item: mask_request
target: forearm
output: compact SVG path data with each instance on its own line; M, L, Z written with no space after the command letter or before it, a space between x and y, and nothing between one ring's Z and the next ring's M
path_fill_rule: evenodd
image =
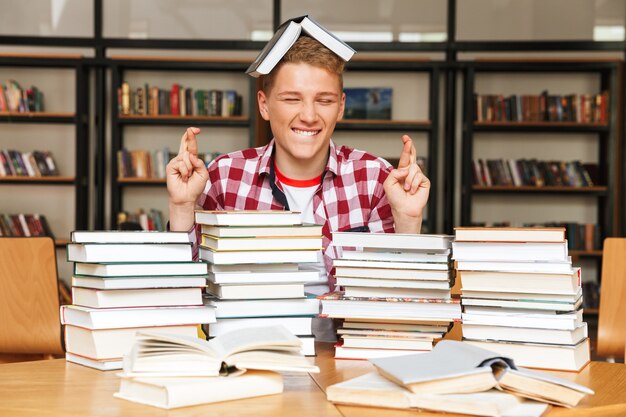
M170 231L188 231L194 226L195 222L194 211L195 207L195 203L174 204L170 200L169 207Z

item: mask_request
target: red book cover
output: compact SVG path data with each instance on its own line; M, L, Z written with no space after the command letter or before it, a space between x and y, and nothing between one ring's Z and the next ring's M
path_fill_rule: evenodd
M170 93L170 104L171 114L174 115L180 115L180 105L179 101L180 91L180 86L177 84L173 84Z

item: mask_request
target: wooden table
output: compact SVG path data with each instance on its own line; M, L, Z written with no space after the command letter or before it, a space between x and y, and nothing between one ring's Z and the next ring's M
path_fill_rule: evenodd
M64 417L87 416L178 416L182 417L199 416L294 416L298 417L347 416L371 417L417 415L417 411L394 410L340 405L336 406L326 401L324 390L328 385L366 373L373 369L369 363L363 361L333 360L333 347L329 344L318 344L319 355L315 360L322 370L321 374L305 375L291 374L285 375L285 390L284 394L185 408L169 411L141 405L115 398L111 395L119 389L119 379L114 371L103 372L68 363L61 359L0 365L0 416L19 417L23 416ZM555 407L549 412L550 417L563 417L594 416L602 417L626 415L626 365L595 362L588 366L580 373L559 373L563 376L590 387L596 391L596 395L586 398L580 406L571 410ZM439 413L419 412L419 416L443 416Z

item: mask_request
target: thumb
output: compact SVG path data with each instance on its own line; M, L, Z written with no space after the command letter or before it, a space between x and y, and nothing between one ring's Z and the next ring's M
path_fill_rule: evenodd
M398 168L390 171L388 176L388 180L393 182L394 183L398 182L402 182L405 180L409 173L409 169L407 168Z

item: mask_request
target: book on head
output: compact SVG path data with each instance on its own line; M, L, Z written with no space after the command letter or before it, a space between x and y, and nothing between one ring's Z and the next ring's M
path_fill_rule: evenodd
M302 342L281 325L274 326L238 329L223 334L208 341L196 338L190 338L155 332L138 332L135 344L130 354L125 360L124 371L127 376L214 376L240 373L248 369L276 371L309 372L319 372L319 368L308 361L300 352Z
M546 373L528 370L516 366L513 360L488 350L475 347L463 342L443 340L429 353L376 359L371 361L383 376L415 393L438 394L466 393L486 391L492 388L499 388L523 397L559 405L574 406L587 394L594 394L591 389Z
M283 23L245 72L255 78L269 73L292 46L300 36L303 31L309 36L317 40L344 60L349 61L356 51L338 38L309 16L305 15L299 17L293 18Z

